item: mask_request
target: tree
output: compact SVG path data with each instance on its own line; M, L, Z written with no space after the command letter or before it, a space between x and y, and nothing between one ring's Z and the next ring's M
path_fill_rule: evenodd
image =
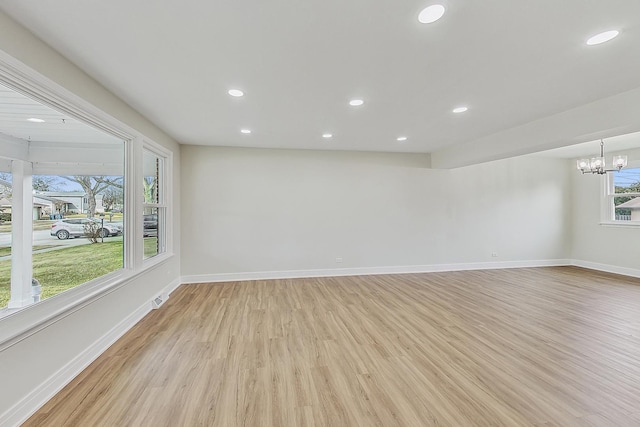
M157 184L157 177L151 176L146 176L143 181L144 189L144 195L145 203L158 203Z
M92 219L95 215L96 205L96 196L105 190L112 187L119 188L123 188L123 181L122 177L96 176L84 176L62 176L62 178L80 185L83 189L88 200L89 205L87 211L87 217Z
M115 208L124 204L124 194L122 188L113 187L105 190L102 194L103 195L102 202L106 212L112 211Z
M37 191L58 191L60 186L60 182L58 181L58 177L52 176L38 175L34 175L32 179L33 183L33 189Z
M635 183L628 186L615 186L615 194L633 193L640 193L640 181ZM614 198L614 206L617 206L635 198L636 196L619 196ZM626 209L620 208L616 210L616 214L625 215L631 215L631 209Z
M4 172L0 172L0 180L5 181L2 183L0 183L0 198L2 198L11 199L12 195L11 178L11 174Z
M53 202L54 206L55 212L59 213L63 213L63 209L65 208L66 204L66 202L61 200L57 200Z

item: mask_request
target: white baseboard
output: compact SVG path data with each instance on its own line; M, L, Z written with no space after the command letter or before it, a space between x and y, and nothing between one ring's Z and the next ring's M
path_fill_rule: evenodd
M605 264L597 263L589 261L577 260L571 260L571 265L589 269L623 275L633 277L640 278L640 269L636 269Z
M164 293L165 293L167 297L177 289L182 283L183 282L179 279L181 278L175 278L170 284L165 287Z
M0 427L19 426L85 369L105 351L150 312L152 308L149 303L145 303L120 322L106 334L95 342L40 385L19 402L0 416ZM177 278L164 288L163 294L167 297L181 285L181 281Z
M423 265L329 269L301 270L194 275L183 276L180 280L176 279L166 286L163 292L167 297L182 284L254 280L314 277L418 273L495 269L561 266L574 266L640 278L640 270L579 260L563 259L542 260L463 263ZM11 427L20 425L87 367L147 314L151 311L151 305L147 302L136 310L88 348L68 363L25 397L0 416L0 427Z
M147 314L151 311L150 303L145 303L80 354L59 370L7 411L0 416L0 427L18 426L24 422L65 386L70 382Z
M395 274L419 273L474 270L516 268L559 266L571 265L571 260L564 259L548 260L511 261L444 264L377 267L368 267L333 269L298 270L280 271L271 271L240 273L230 273L195 275L182 276L181 280L182 284L195 283L226 282L252 280L283 279L290 278L320 277L366 275Z

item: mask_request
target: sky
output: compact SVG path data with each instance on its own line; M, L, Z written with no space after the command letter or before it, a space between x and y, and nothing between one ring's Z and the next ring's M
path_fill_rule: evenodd
M614 185L622 187L628 187L640 182L640 168L632 168L628 169L622 170L614 174Z

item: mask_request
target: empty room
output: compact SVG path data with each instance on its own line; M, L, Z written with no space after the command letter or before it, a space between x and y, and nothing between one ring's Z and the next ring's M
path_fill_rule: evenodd
M126 2L0 0L0 426L640 426L640 21L640 2L635 0L495 1L327 1Z

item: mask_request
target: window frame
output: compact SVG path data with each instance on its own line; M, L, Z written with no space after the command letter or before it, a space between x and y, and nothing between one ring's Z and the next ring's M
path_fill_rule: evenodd
M615 197L633 196L640 197L640 192L624 193L624 196L620 193L615 193L614 180L614 172L607 173L605 179L602 180L601 201L601 225L621 227L640 227L640 221L622 220L615 220L615 208L614 201ZM630 161L625 169L640 169L640 160L636 160L634 161Z
M72 92L40 74L4 52L0 50L0 82L14 90L87 124L122 139L125 145L124 152L124 249L123 268L90 281L52 297L7 313L0 309L0 351L10 347L109 293L127 284L169 259L173 256L172 239L172 228L171 189L173 185L173 152L152 141L137 130L115 118ZM142 246L142 225L138 220L142 211L142 195L139 190L142 171L142 149L145 144L151 147L153 151L161 153L165 156L165 203L167 208L165 252L152 258L152 262L142 262L142 253L136 249ZM20 153L21 149L17 146L15 153ZM7 157L14 154L7 152Z
M144 258L144 246L141 248L142 262L146 265L155 263L155 259L165 254L171 255L173 250L170 227L172 223L171 218L171 207L166 200L171 200L172 192L172 179L171 172L173 169L173 153L161 146L145 138L142 145L142 158L144 158L145 151L156 156L162 160L160 169L158 172L158 187L157 191L158 203L147 203L142 195L142 214L138 218L143 218L144 208L155 208L158 213L157 236L159 249L157 254L148 258ZM143 169L141 166L142 176L136 183L141 183L144 176ZM142 225L139 234L144 241ZM162 215L158 214L162 211Z

